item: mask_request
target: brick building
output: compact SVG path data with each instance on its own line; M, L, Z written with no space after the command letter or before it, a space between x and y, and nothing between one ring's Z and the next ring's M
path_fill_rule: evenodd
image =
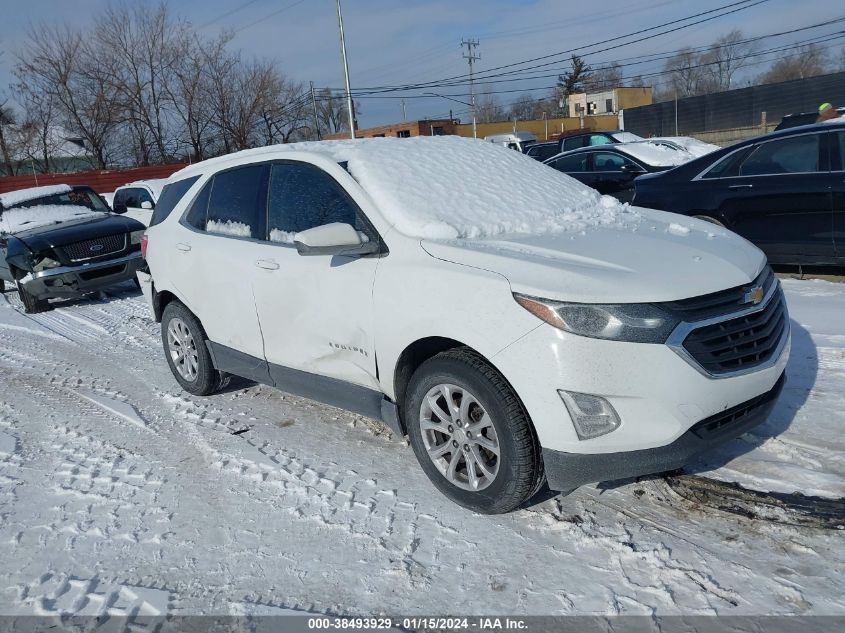
M431 119L405 122L370 128L356 130L356 138L392 137L405 138L417 136L436 136L456 134L456 125L454 121L449 119ZM342 132L336 134L325 136L326 140L349 138L349 132Z

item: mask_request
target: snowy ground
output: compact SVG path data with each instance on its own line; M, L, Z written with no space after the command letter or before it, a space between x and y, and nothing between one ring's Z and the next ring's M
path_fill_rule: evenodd
M105 299L70 303L44 315L23 316L15 292L0 296L0 613L271 613L286 610L348 614L559 613L722 614L792 613L845 614L845 554L841 531L790 527L700 507L681 498L659 479L606 488L589 487L506 516L488 517L468 513L440 497L419 470L410 449L367 420L255 385L235 384L225 394L199 399L179 391L162 358L157 330L139 296L128 288ZM738 480L749 486L842 497L845 373L844 284L786 281L794 338L789 385L770 423L696 469L708 476ZM724 466L725 454L738 457Z

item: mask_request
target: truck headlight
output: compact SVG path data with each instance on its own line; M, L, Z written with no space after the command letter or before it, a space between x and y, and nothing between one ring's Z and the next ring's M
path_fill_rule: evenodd
M32 272L41 272L41 271L57 267L61 265L59 261L47 256L35 255L32 260Z
M130 232L130 245L140 244L143 236L146 230L138 230Z
M587 337L630 342L655 343L664 343L680 320L653 304L586 304L561 302L532 297L515 293L514 298L524 308L542 320L557 328L575 334Z

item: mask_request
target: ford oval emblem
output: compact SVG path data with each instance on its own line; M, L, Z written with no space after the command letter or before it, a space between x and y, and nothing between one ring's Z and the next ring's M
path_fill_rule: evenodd
M94 244L89 247L89 251L92 252L98 252L102 250L104 245L100 244Z

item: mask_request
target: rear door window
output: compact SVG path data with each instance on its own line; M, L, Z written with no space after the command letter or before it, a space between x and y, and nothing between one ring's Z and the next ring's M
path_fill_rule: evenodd
M266 210L266 181L267 165L261 164L237 168L218 173L214 176L208 204L205 230L209 233L256 239L263 239L264 235Z
M781 174L810 173L819 171L819 134L809 134L761 143L746 159L740 167L740 176L770 175Z
M568 151L574 149L580 148L586 146L588 140L588 136L580 136L572 138L565 139L563 143L563 151Z

